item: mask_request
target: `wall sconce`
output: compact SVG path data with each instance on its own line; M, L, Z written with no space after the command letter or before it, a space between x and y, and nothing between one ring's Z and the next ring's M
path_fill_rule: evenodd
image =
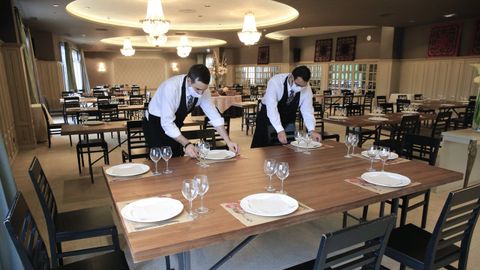
M106 66L104 62L99 62L98 65L98 72L106 72Z
M178 72L179 71L178 64L179 63L173 62L172 61L171 66L173 72Z

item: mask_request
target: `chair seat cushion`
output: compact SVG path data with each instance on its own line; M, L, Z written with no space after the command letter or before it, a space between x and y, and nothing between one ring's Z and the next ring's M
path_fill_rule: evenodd
M74 239L77 237L73 236L69 237L69 234L74 234L80 232L92 232L104 230L107 230L115 226L112 216L112 211L110 206L101 206L103 207L98 207L81 209L67 212L58 213L58 214L55 220L55 224L57 233L57 237L65 239L67 238Z
M70 270L101 270L106 269L125 270L129 269L128 265L126 261L124 253L121 251L114 251L116 252L111 252L93 257L79 261L63 266L57 269Z
M83 140L83 139L77 143L77 147L79 147L86 148L87 146L94 147L101 147L107 145L106 141L103 139L89 139L87 145L87 140Z
M408 266L412 266L412 264L421 264L425 259L425 257L431 235L431 233L420 228L412 224L407 224L407 225L395 228L391 233L385 255L386 255L400 262L402 262ZM454 245L451 245L437 251L436 260L437 261L445 259L449 263L459 258L455 255L450 259L446 259L450 256L458 252L460 248Z

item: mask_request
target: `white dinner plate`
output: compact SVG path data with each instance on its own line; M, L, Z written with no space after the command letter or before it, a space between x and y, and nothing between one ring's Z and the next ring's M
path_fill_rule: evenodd
M167 220L176 216L182 212L184 207L182 203L178 200L170 198L164 197L152 197L149 198L138 200L128 204L121 209L121 214L125 219L136 222L156 222L160 221Z
M332 115L334 116L330 116L327 118L334 120L344 120L349 118L346 116L340 116Z
M417 114L420 112L416 111L402 111L403 114Z
M390 160L391 160L395 159L399 157L397 153L391 152L390 153L390 154L388 158ZM367 152L369 151L363 151L361 152L362 156L369 158L368 154ZM375 158L376 159L380 160L380 158L378 154L377 154Z
M107 174L113 176L125 177L139 175L148 172L150 169L150 167L144 164L138 163L123 163L125 164L121 164L108 168L106 171Z
M314 141L310 142L307 148L307 144L305 142L300 144L299 145L298 141L292 141L291 144L293 146L301 148L313 149L318 148L322 146L322 143Z
M104 123L103 121L93 120L89 121L87 121L86 124L88 126L92 126L103 125Z
M228 150L211 150L208 152L208 156L207 154L206 159L211 160L219 160L230 159L236 156L237 155L233 152Z
M255 215L272 217L279 216L287 215L294 212L298 207L298 202L293 198L283 194L275 193L260 193L256 194L250 195L244 198L240 202L240 206L247 212Z
M407 177L399 174L388 172L368 172L361 175L361 178L367 182L376 185L388 187L401 187L409 185L412 181Z
M390 119L383 117L369 117L368 120L375 121L387 121Z

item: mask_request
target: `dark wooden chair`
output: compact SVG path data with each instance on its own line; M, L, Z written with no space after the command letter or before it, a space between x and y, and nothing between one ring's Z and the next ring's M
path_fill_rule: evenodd
M448 130L450 123L452 112L450 111L442 111L444 112L439 112L436 117L431 128L426 127L422 127L420 131L420 134L424 136L428 136L432 138L441 138L441 133Z
M329 140L333 139L339 142L340 138L339 134L331 133L325 131L325 129L323 119L324 115L323 106L320 104L314 104L314 113L316 124L315 128L320 130L320 133L322 137L322 140Z
M97 99L96 103L94 104L99 105L107 105L111 103L111 96L98 96Z
M122 150L122 162L126 163L127 159L130 163L134 159L141 159L139 158L145 159L149 157L149 149L146 143L143 131L142 120L133 120L127 122L127 151Z
M373 104L373 100L375 96L375 92L368 91L365 95L363 100L362 107L362 115L366 113L364 112L367 111L371 113L372 111Z
M414 100L423 100L423 94L414 94Z
M80 108L80 98L78 97L64 97L63 108L63 113L64 123L68 124L68 118L67 109L72 108ZM73 122L76 123L76 120L74 115L71 116Z
M197 139L201 139L210 143L211 149L215 149L216 145L215 136L215 130L213 129L202 129L200 130L190 130L182 131L182 135L186 138L190 140Z
M335 106L339 105L339 103L335 102L333 97L332 96L332 90L324 90L323 93L323 103L325 110L326 110L328 106L330 116L332 113L332 108Z
M45 120L47 126L48 140L48 146L50 149L51 145L51 136L54 135L60 135L61 133L61 128L62 124L60 123L54 123L52 118L45 105L43 103L42 105L42 109ZM72 145L72 140L70 135L69 137L70 141L70 145Z
M334 108L334 114L335 114L337 109L346 109L350 106L354 104L353 97L354 97L353 93L349 92L345 92L343 95L342 100L342 104L335 105Z
M397 101L400 100L407 100L408 98L408 96L403 94L399 94L397 97Z
M72 256L97 252L109 251L120 251L117 230L112 217L112 211L110 207L99 207L83 209L59 213L55 197L38 159L35 156L29 168L29 174L41 206L43 215L46 221L46 225L49 236L49 242L52 265L55 267L63 263L63 257ZM97 237L100 236L111 236L112 244L103 246L93 247L66 252L62 251L62 242Z
M253 134L256 123L257 114L260 110L262 106L262 104L261 100L258 100L257 102L257 106L247 107L245 108L244 115L244 119L246 127L246 135L248 135L250 128L251 130L252 135Z
M222 149L229 150L228 146L225 141L215 129L215 149ZM224 127L228 135L229 133L230 135L230 116L226 115L223 115L224 123ZM203 125L203 129L214 129L214 128L209 122L209 117L205 116Z
M451 124L455 130L458 129L462 129L467 128L472 126L473 116L476 102L474 101L469 101L469 102L465 111L466 112L461 112L458 114L458 118L452 118L451 120Z
M117 250L59 267L53 263L53 268L51 265L46 246L41 236L37 225L28 206L25 201L22 194L18 192L6 218L4 223L12 242L19 256L23 269L33 270L34 269L57 269L80 270L110 269L125 270L129 269L124 253L120 250ZM11 266L13 270L22 266Z
M104 90L93 90L93 96L98 98L99 97L105 97L106 91Z
M396 102L396 111L399 112L405 111L407 106L409 106L411 103L411 101L407 99L402 99L398 98Z
M374 142L374 144L379 146L388 147L392 150L398 154L402 156L403 150L404 139L406 134L418 134L419 128L419 114L416 115L406 115L402 117L402 121L398 127L393 128L391 135L389 139L385 139L383 140L379 139Z
M469 96L468 100L469 102L474 101L475 102L477 98L477 96Z
M319 248L316 259L288 268L286 270L316 270L327 269L331 270L342 269L373 269L378 270L381 266L381 261L391 232L396 220L395 214L390 216L384 217L368 222L357 225L335 232L322 235Z
M432 166L435 166L440 146L440 138L432 138L428 136L425 136L410 134L405 135L404 146L405 151L404 154L409 160L414 159L426 161ZM423 207L421 223L421 227L425 229L426 225L429 205L430 189L414 193L400 197L398 207L401 212L400 217L400 224L405 226L408 212L420 207ZM385 203L392 204L390 200L381 203L380 210L381 215L383 214ZM423 196L423 199L413 204L410 203L412 199Z
M438 220L432 233L424 230L412 224L408 224L397 228L392 231L385 254L387 256L401 263L401 269L405 269L405 265L413 269L438 269L442 268L463 270L467 269L467 264L470 245L476 223L480 210L480 185L470 187L452 192L450 192ZM450 265L458 261L458 268Z

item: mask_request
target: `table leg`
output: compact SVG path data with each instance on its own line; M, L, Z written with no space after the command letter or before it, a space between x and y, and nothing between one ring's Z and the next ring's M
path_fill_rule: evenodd
M89 136L90 135L86 134L87 151L88 159L89 168L89 172L92 185L94 182L93 175L93 171L92 167L93 165L91 161L91 155L89 141Z
M190 255L190 251L186 251L176 254L178 261L179 266L179 270L190 270L191 268L191 262Z

